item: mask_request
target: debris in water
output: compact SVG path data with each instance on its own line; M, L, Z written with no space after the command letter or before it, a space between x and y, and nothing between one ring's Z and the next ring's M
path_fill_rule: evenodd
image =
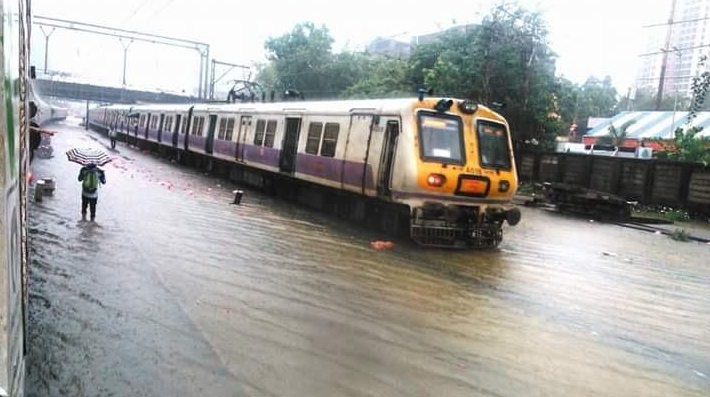
M394 243L390 241L373 241L369 244L372 248L377 250L390 249L394 248Z
M602 253L604 256L617 257L618 255L614 253L608 252L602 252Z
M699 377L706 378L706 375L703 373L696 370L694 370L695 374L699 376Z

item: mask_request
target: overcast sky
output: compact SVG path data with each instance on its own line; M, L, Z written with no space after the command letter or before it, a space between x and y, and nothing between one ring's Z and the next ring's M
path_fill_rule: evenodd
M336 40L335 49L362 49L372 38L395 36L405 41L412 35L431 32L457 24L476 22L497 2L492 0L447 2L408 0L376 0L340 1L301 0L297 1L276 0L244 1L208 0L32 0L33 14L190 39L211 44L211 58L232 63L250 63L264 60L264 41L271 36L277 36L291 29L296 22L309 21L327 25ZM664 22L670 9L670 0L643 2L624 0L519 0L520 4L543 12L549 25L551 45L558 55L557 73L581 83L590 75L602 76L610 75L619 91L624 94L634 81L638 62L648 35L659 34L659 28L640 28L646 24ZM121 85L123 53L119 40L57 29L49 39L48 69L70 72L92 80ZM128 53L127 83L135 86L176 90L194 90L198 82L199 55L196 51L133 42ZM33 63L41 69L44 65L44 36L36 26L33 30ZM243 77L238 73L231 78Z

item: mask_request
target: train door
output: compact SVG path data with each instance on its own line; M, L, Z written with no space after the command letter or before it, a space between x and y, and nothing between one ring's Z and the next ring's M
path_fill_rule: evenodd
M189 149L189 139L190 131L192 126L194 106L192 106L188 111L188 113L186 119L184 120L186 124L183 146L186 151Z
M147 116L146 121L146 125L144 131L144 136L146 141L148 140L150 127L153 115L149 113Z
M252 116L241 116L238 134L237 135L237 142L235 156L236 161L240 162L244 162L244 147L246 143L246 138L248 134L249 128L252 122Z
M162 142L162 132L164 125L165 118L165 114L161 114L159 123L158 132L157 138L158 142Z
M205 147L205 152L212 155L214 146L214 139L218 115L209 115L209 122L206 140Z
M133 132L135 140L135 144L137 144L138 140L138 133L140 125L140 119L141 115L137 114L136 115L136 119L135 124L133 127Z
M350 126L346 143L344 158L341 177L342 189L363 194L366 186L370 186L372 182L368 183L368 178L371 178L371 174L368 175L366 163L363 167L358 166L363 163L363 155L366 151L367 141L371 131L373 122L373 115L369 114L358 114L352 113L350 117Z
M385 130L383 140L382 151L379 169L379 173L377 187L378 196L389 196L391 192L390 187L394 160L394 156L397 144L399 132L399 121L390 119L385 121Z
M285 131L279 163L280 172L293 173L295 169L297 152L301 125L301 118L297 118L287 117Z
M362 193L366 195L376 195L376 185L380 174L379 170L384 141L385 128L382 124L386 120L378 116L373 116L372 127L370 128L369 135L367 139L367 147L365 153L365 160L363 172L363 186Z
M176 148L178 143L178 135L180 131L182 115L178 114L177 114L175 118L174 131L173 130L172 141L172 146Z

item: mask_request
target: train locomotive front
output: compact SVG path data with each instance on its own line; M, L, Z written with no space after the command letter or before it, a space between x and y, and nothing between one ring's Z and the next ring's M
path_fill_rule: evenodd
M409 206L411 214L410 225L412 239L420 245L429 246L461 248L495 248L502 240L502 228L504 221L513 226L520 222L521 212L511 203L518 186L517 176L508 124L502 116L488 108L466 100L438 99L426 98L414 103L411 110L410 140L402 144L398 153L409 159L404 166L401 162L393 182L393 200Z

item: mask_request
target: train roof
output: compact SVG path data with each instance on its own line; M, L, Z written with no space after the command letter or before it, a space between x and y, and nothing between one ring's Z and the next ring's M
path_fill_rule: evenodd
M329 113L338 114L358 112L396 113L404 109L409 109L414 103L418 102L418 97L410 98L353 100L314 101L289 101L283 102L211 103L181 104L156 104L136 105L130 106L134 111L171 111L186 112L194 105L194 111L235 112L251 111L268 113L272 112L287 113L291 111L295 113ZM442 99L458 99L452 98L437 98L427 97L427 102ZM479 105L480 108L493 112L485 106ZM125 105L113 107L125 110Z

